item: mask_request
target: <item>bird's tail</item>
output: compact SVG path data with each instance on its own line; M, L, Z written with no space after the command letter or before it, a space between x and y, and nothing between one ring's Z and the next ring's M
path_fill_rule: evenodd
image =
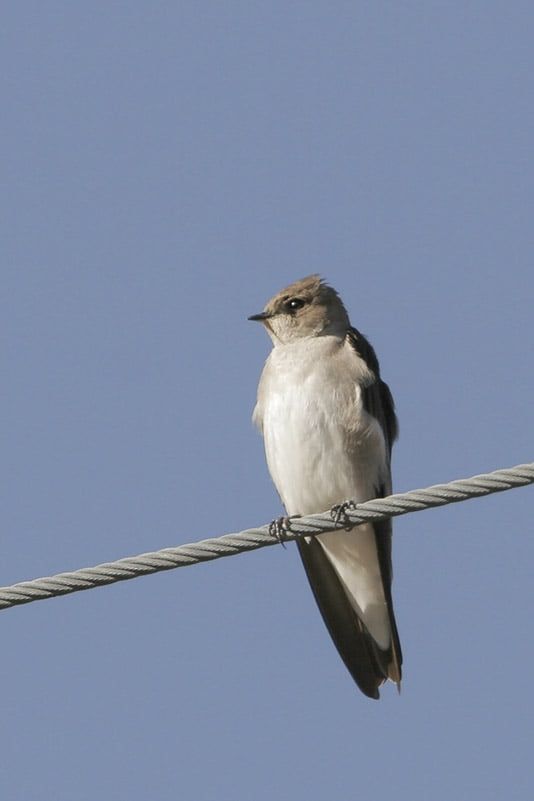
M396 683L399 690L402 674L402 656L391 596L391 566L387 547L390 543L391 529L390 521L374 524L376 538L383 536L387 539L382 548L377 541L377 549L387 611L387 619L389 631L388 642L385 648L379 644L356 609L344 584L322 544L316 538L298 539L297 544L311 587L325 623L343 661L362 692L372 698L379 699L378 688L388 679ZM356 529L350 536L358 536Z

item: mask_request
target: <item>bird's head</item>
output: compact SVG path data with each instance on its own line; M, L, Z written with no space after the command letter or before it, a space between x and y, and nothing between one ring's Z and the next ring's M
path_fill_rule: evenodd
M344 335L349 327L349 319L344 306L336 291L325 283L318 275L311 275L288 286L270 299L261 313L250 316L249 320L262 322L275 345L291 343L304 338L331 334Z

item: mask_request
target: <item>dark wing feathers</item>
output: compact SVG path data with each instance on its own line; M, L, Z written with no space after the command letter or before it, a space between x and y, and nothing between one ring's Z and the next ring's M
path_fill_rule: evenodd
M326 625L343 661L362 692L372 698L379 698L379 687L388 677L400 684L402 659L400 644L393 609L391 591L392 572L391 563L391 519L374 524L378 556L389 614L392 633L392 644L385 652L380 649L352 607L336 573L320 544L314 538L297 540L299 551L313 592ZM379 365L374 349L361 333L352 327L347 334L347 340L367 365L376 379L363 389L363 400L366 411L377 419L382 428L390 457L392 444L398 433L397 421L392 396L388 386L381 380ZM377 498L388 494L389 487L377 487Z
M366 411L377 419L383 430L390 458L393 443L398 435L398 426L392 394L387 384L381 379L379 364L375 351L366 338L356 328L351 328L346 336L349 343L363 360L377 379L363 389L363 400Z
M310 585L326 626L344 663L362 692L371 698L379 699L378 688L387 677L376 660L373 647L374 643L367 633L363 624L352 607L335 571L316 538L304 539L299 537L296 541Z

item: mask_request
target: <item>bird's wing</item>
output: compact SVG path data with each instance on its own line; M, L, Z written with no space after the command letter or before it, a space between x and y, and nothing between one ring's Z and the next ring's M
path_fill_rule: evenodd
M374 381L365 387L363 394L364 404L367 412L377 419L383 431L386 443L389 462L391 455L392 445L398 434L398 426L392 394L387 384L381 379L379 363L374 349L367 339L355 328L351 328L347 335L347 341L355 351L364 361L374 377Z
M369 631L350 599L331 558L327 556L325 547L315 538L296 540L311 587L328 630L347 668L362 691L371 698L379 698L378 688L388 678L400 685L402 658L401 649L393 609L391 590L392 575L391 558L391 522L390 519L365 526L367 535L374 538L388 614L391 636L389 646L383 650ZM383 497L391 491L390 466L391 447L398 431L392 395L387 385L381 380L378 361L373 348L361 333L352 327L347 334L347 341L366 364L373 378L362 390L364 409L377 420L382 429L386 445L387 467L383 483L375 488L377 497ZM342 538L356 536L344 532L326 537ZM362 527L361 536L365 536Z

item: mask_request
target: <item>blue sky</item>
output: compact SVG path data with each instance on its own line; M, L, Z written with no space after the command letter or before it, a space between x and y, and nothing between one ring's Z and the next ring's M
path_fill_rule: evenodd
M269 346L265 333L245 320L283 285L319 271L340 291L354 322L374 343L397 403L402 435L394 451L394 486L401 491L532 460L533 161L534 15L530 3L243 3L9 3L2 16L2 64L2 548L1 585L261 524L281 513L250 418L258 376ZM402 518L395 522L395 603L406 665L402 696L389 686L377 704L358 693L324 630L294 547L272 549L2 612L0 790L11 801L48 797L63 801L103 798L214 801L391 797L422 801L532 799L532 761L532 488Z

